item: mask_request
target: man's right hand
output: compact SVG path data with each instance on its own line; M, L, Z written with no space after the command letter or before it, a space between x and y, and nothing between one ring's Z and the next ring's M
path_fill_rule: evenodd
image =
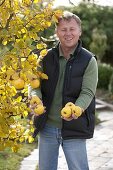
M41 100L38 96L31 96L29 97L30 103L30 107L29 105L31 112L31 114L38 116L44 113L46 112L44 111L46 111L44 106L43 105L42 101Z

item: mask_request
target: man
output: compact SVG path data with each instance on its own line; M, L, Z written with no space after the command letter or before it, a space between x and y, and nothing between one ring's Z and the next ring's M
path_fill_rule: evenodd
M58 19L58 22L56 28L56 33L59 39L59 44L54 48L50 49L47 55L42 62L43 71L48 75L49 79L47 80L42 80L41 87L41 92L39 95L39 89L35 94L33 90L30 95L38 94L42 99L43 103L46 108L46 112L42 115L38 117L35 117L35 125L37 128L34 135L36 135L39 131L39 170L57 170L58 157L59 147L61 145L63 149L65 155L69 170L89 170L88 164L86 146L86 139L92 138L94 130L95 110L95 93L97 84L98 76L97 62L93 54L87 50L83 48L81 43L80 38L82 32L81 27L81 21L79 17L72 13L68 12L64 12L62 17ZM69 118L61 117L61 110L69 101L80 107L80 116L78 117L72 114Z

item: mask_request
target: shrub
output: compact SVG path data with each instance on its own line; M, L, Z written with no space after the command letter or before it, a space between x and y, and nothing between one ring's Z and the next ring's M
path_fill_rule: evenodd
M113 72L113 68L109 65L105 64L99 64L98 67L98 75L99 81L98 79L98 84L97 88L99 88L103 89L108 90L111 77Z

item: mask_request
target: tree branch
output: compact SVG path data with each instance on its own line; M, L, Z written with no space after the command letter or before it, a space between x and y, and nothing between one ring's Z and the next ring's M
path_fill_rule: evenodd
M75 6L75 4L70 0L69 1L70 4Z
M0 4L1 7L4 3L6 1L4 0L3 0Z
M10 21L14 15L14 13L12 13L11 15L10 13L10 17L7 19L7 23L5 27L7 29L9 25Z

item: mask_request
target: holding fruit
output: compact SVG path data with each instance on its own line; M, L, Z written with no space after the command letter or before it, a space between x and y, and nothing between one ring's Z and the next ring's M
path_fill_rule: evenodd
M82 112L82 109L78 106L76 106L72 108L72 114L73 114L78 117L81 116Z
M45 109L43 105L41 104L39 104L39 106L38 104L34 110L35 114L39 115L43 114Z
M31 110L37 115L40 115L44 113L45 109L45 107L44 107L42 102L40 98L37 96L32 96L32 97L30 101Z
M74 115L77 117L81 116L82 112L82 109L78 106L77 106L71 102L68 102L65 106L61 111L61 113L62 117L66 118L70 118L73 114Z
M81 116L82 112L82 109L78 106L77 106L71 102L69 102L64 106L69 106L71 108L72 112L72 114L73 114L78 117Z
M30 101L30 105L32 105L37 104L37 105L42 103L42 102L38 96L32 96L31 100Z

